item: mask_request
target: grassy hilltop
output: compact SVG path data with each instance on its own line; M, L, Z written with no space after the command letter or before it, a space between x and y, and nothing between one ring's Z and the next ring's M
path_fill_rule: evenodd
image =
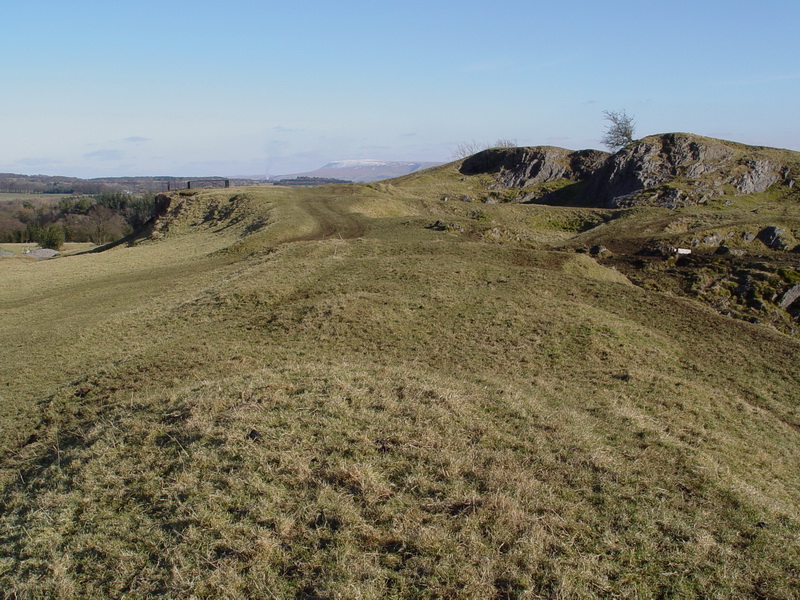
M658 206L592 207L567 194L545 205L548 194L576 183L566 179L532 183L522 191L500 186L493 172L465 174L453 163L386 182L301 189L266 187L176 193L147 236L110 250L37 262L21 257L0 259L0 348L0 590L9 598L734 598L793 598L800 594L800 347L794 315L777 300L798 281L798 254L742 239L741 233L775 226L797 236L800 220L797 189L781 182L753 195L726 189L711 202L668 209ZM688 259L641 252L662 245L682 245L714 234L728 238L735 253L717 253L720 244L698 244Z

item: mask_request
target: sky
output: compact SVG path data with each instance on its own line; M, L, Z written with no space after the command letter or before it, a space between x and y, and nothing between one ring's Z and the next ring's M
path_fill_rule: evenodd
M4 5L0 58L0 172L88 177L163 175L188 176L265 176L309 171L335 160L359 159L447 161L461 142L488 144L504 138L522 145L555 145L572 149L601 148L605 110L623 110L636 119L636 136L682 131L747 143L800 150L800 3L796 0L671 0L473 1L404 1L137 0L132 2L27 0Z

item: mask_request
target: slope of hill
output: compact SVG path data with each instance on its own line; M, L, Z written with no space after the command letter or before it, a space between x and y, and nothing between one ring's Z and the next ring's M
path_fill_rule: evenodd
M641 286L698 298L721 313L760 323L765 322L792 336L800 335L797 268L800 257L800 188L794 184L800 175L800 152L751 146L688 134L666 134L644 138L613 155L593 150L573 151L555 147L495 148L477 154L454 166L470 187L438 187L442 196L491 204L509 202L550 206L546 214L552 214L556 206L564 208L550 225L554 246L573 250L594 251L599 262L619 269ZM527 239L531 209L508 209L504 213L521 217L506 226L502 236ZM417 180L429 186L429 175L409 176L408 185ZM692 254L675 256L678 247ZM539 230L534 239L541 241L544 235ZM450 182L456 178L451 169Z
M36 262L2 259L0 346L5 349L0 390L0 586L10 597L559 598L792 598L800 594L800 374L796 366L800 342L770 326L727 317L683 290L641 280L673 281L674 257L638 267L615 259L652 238L669 240L740 220L753 201L762 207L757 219L797 219L797 200L773 190L712 207L614 209L494 202L505 193L492 173L465 175L456 162L387 182L302 189L271 187L175 193L162 201L162 213L143 239L103 253ZM785 261L786 278L797 277L795 254L763 245L759 262ZM577 251L588 243L616 248L614 257Z

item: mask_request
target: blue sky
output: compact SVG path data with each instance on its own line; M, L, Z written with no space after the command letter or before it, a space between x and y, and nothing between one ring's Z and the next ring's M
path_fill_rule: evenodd
M624 110L636 117L637 136L680 130L744 142L800 150L800 35L800 4L797 0L590 1L437 1L375 2L144 0L135 2L26 0L4 7L0 57L0 171L89 177L135 175L272 175L312 170L332 160L363 158L444 162L459 142L514 139L521 145L553 144L573 149L597 147L605 126L603 110Z

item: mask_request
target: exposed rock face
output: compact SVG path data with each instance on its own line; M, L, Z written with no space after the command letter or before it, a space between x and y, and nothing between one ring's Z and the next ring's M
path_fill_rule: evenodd
M467 175L485 173L494 175L500 188L523 188L560 179L586 183L585 189L579 192L584 201L599 206L614 208L644 204L659 206L671 209L706 202L715 196L727 193L746 194L761 193L780 181L789 186L793 181L792 168L773 160L763 149L685 133L673 133L647 137L621 150L614 155L594 150L571 151L566 149L547 146L520 148L497 148L486 150L466 159L461 165L461 172Z
M721 192L722 185L731 185L739 194L761 193L779 181L782 167L765 159L737 160L736 153L731 147L720 141L687 134L674 133L646 138L614 155L593 176L587 193L605 206L618 207L645 202L670 208L705 202L709 197ZM677 180L689 183L689 189L659 188Z
M154 199L154 214L158 217L162 216L166 213L170 206L172 201L171 197L165 194L157 194Z
M730 154L723 148L708 148L678 134L670 134L646 139L631 146L623 149L609 159L603 167L594 174L588 192L602 204L614 207L624 205L636 193L648 188L657 187L678 176L693 177L704 175L712 170L716 164L728 158Z
M744 162L745 172L735 177L732 183L737 190L743 194L760 193L766 191L769 187L778 182L780 178L778 174L780 166L774 164L767 160L750 160Z
M493 148L478 153L466 159L460 169L463 174L472 175L483 173L495 174L498 183L504 187L525 187L538 183L542 183L563 178L577 181L589 177L610 155L604 152L594 150L572 151L562 148L547 146L509 148Z

